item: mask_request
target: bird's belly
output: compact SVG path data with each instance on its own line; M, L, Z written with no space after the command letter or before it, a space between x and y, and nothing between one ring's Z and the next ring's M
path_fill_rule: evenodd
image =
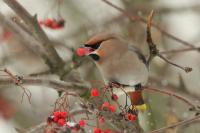
M121 84L133 86L139 83L143 84L143 85L147 82L148 78L148 71L145 65L146 64L141 63L137 65L134 65L129 63L111 64L109 63L107 64L113 66L111 67L107 67L105 63L104 65L106 66L102 66L100 69L101 72L104 78L104 79L107 83L110 82L117 82Z

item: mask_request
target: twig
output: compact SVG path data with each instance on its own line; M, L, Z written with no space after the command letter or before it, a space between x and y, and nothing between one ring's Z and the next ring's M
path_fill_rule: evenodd
M114 8L123 14L127 17L132 21L135 22L137 20L141 21L143 23L147 23L147 20L141 17L134 14L134 15L131 14L127 12L123 9L119 7L107 0L101 0L110 6ZM173 35L169 33L157 25L153 23L152 22L152 26L158 30L164 35L170 38L171 39L176 41L191 48L195 47L191 44L177 37L176 37Z
M23 102L24 94L26 95L28 99L30 104L31 104L31 97L32 95L30 91L24 87L21 83L21 78L17 76L14 76L8 69L4 69L3 72L4 72L8 75L7 76L11 77L9 78L12 79L16 86L18 86L23 90L21 102Z
M148 44L149 48L150 55L149 56L148 60L147 61L147 65L149 65L150 61L159 53L158 49L157 49L155 44L153 42L151 35L151 26L152 20L154 13L153 9L148 17L147 22L147 31L146 32L147 36L146 40Z
M1 24L6 27L14 33L16 34L14 35L18 37L25 43L23 44L27 44L29 45L25 45L36 54L39 54L44 60L48 60L47 56L45 54L44 50L42 49L40 45L41 45L40 43L28 34L27 33L27 32L22 29L15 23L9 19L8 19L0 13L0 24Z
M23 77L22 82L23 85L31 85L40 86L44 86L48 87L53 88L59 91L66 91L77 92L78 94L82 94L86 92L86 90L87 92L90 86L84 83L85 84L80 83L76 83L60 81L53 80L49 79L41 78ZM6 78L0 78L0 86L9 85L11 85L13 82L13 80L9 78L5 77Z
M186 48L173 50L169 50L160 52L160 54L172 54L177 53L191 51L195 51L193 50L197 51L195 50L200 51L200 47L195 47L193 48Z
M162 59L166 62L183 70L187 73L192 71L192 68L188 67L183 67L172 62L167 59L162 55L160 54L158 48L157 50L156 46L153 41L151 35L151 24L153 16L154 11L152 10L149 16L148 15L147 24L147 42L149 47L150 53L149 60L148 58L147 65L149 65L150 61L156 56L160 57Z
M30 74L29 76L34 77L42 76L47 75L52 73L48 70L46 70L44 71Z
M64 63L57 53L53 46L51 41L50 41L45 33L40 26L37 21L37 16L32 16L17 2L19 1L13 0L3 0L10 8L14 10L14 11L24 22L27 26L28 30L33 33L33 37L40 42L45 50L45 53L48 58L48 60L46 60L46 62L51 69L52 72L58 71L59 68L63 68L62 67Z
M73 70L78 68L79 67L83 64L86 64L88 60L86 59L80 59L80 57L79 57L75 54L73 54L72 60L69 61L64 64L62 74L60 74L60 78L61 80Z
M192 68L188 67L183 67L172 62L167 59L159 53L157 56L164 60L166 62L181 69L185 71L187 73L192 71Z
M47 124L46 122L43 122L33 127L27 131L23 133L32 133L37 131L38 133L38 129L39 130L45 127Z
M165 79L161 77L150 76L149 79L149 83L156 83L156 86L157 84L160 88L158 89L162 89L172 91L179 94L184 95L186 95L190 97L191 98L197 99L200 100L200 98L198 94L194 93L194 94L189 91L186 89L181 88L174 85L170 83L167 83L167 85L163 85L162 81L166 80Z
M200 119L200 115L196 116L190 119L179 122L176 123L162 128L155 130L149 133L157 133L165 131L167 129L174 128L180 126L181 126L192 123L192 122L197 120Z
M172 96L185 103L189 106L191 107L189 108L195 108L196 106L191 102L185 98L176 94L175 93L166 91L153 88L148 87L144 87L144 90L147 91L152 91L157 92L171 96Z
M136 4L132 5L130 11L136 12L141 11L144 13L146 13L150 11L148 10L154 9L158 12L160 13L158 14L167 14L171 13L184 12L189 10L197 12L200 12L200 8L199 4L190 5L182 6L174 8L165 6L160 6L154 5L154 4L149 6L149 4L145 4L141 3L142 4Z

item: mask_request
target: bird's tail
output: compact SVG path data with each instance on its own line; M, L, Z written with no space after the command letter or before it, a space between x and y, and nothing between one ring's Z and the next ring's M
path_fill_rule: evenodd
M132 110L136 109L140 111L143 111L147 109L147 105L145 103L143 99L142 92L142 90L134 90L136 91L128 92L128 94L130 98L131 104L132 106L129 108Z

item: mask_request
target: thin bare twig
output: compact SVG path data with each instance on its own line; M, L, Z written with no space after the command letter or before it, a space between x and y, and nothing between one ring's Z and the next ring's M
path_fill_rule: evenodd
M159 53L158 49L157 49L155 44L153 42L151 35L151 25L154 13L154 11L152 10L147 19L147 31L146 32L147 36L146 40L148 44L150 54L148 60L147 59L147 64L148 66L150 62L156 55L157 57L158 52Z
M189 106L191 107L189 108L195 108L196 106L191 102L185 98L181 96L176 94L173 92L166 91L153 88L147 87L142 88L146 91L152 91L161 93L167 95L174 97L179 100L185 103Z
M173 50L169 50L160 52L160 54L172 54L184 52L191 51L200 51L200 47L195 47L193 48L186 48Z
M183 89L181 86L181 88L177 86L170 83L168 83L165 85L161 82L166 80L165 79L161 77L151 76L149 78L149 83L157 83L155 84L159 86L159 89L162 89L172 91L181 95L186 95L190 97L191 98L197 99L200 100L200 98L198 94L194 93L192 93L186 89Z
M148 58L147 65L149 65L150 61L156 56L160 57L162 59L166 62L183 70L187 73L192 71L192 68L188 67L183 67L174 63L170 61L162 55L160 54L158 49L156 47L155 43L153 41L151 34L151 25L154 12L153 9L148 17L147 22L147 42L149 47L150 53L149 60Z
M23 102L24 94L26 95L28 99L30 104L31 104L31 98L32 94L31 94L30 90L29 90L22 85L21 82L21 78L17 76L14 76L8 69L4 69L3 72L4 72L12 79L15 84L16 85L20 87L23 91L21 102Z
M131 21L135 22L137 20L142 22L143 23L147 23L147 20L146 19L134 14L134 15L131 14L127 12L123 9L119 7L107 0L101 0L104 2L108 5L112 7L120 12L130 19ZM180 43L191 48L195 47L191 44L177 37L176 37L173 35L169 33L157 25L153 23L152 22L152 26L158 30L164 35L167 37Z
M78 94L82 94L86 92L86 90L87 92L90 86L84 83L85 84L80 83L76 83L60 81L53 80L49 79L41 78L25 77L23 77L22 82L21 80L23 86L24 85L31 85L40 86L44 86L48 87L53 88L59 91L66 91L77 92ZM14 85L16 84L13 84L13 80L11 78L5 77L4 78L0 78L0 86L8 85L12 85L12 84Z
M46 122L43 122L35 126L30 128L28 131L24 132L25 133L33 133L45 127L47 124Z
M187 73L192 71L192 68L188 67L183 67L170 61L164 57L164 56L159 53L157 56L164 60L166 62L181 69L185 71Z
M181 126L192 123L192 122L197 120L200 119L200 115L196 116L190 119L182 121L176 123L162 128L155 130L149 133L157 133L162 132L168 129L173 128L180 126Z

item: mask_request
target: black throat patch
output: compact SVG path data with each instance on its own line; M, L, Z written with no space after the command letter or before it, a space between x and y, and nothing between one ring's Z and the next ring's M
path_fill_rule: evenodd
M101 58L96 54L92 54L88 55L94 60L97 61Z

